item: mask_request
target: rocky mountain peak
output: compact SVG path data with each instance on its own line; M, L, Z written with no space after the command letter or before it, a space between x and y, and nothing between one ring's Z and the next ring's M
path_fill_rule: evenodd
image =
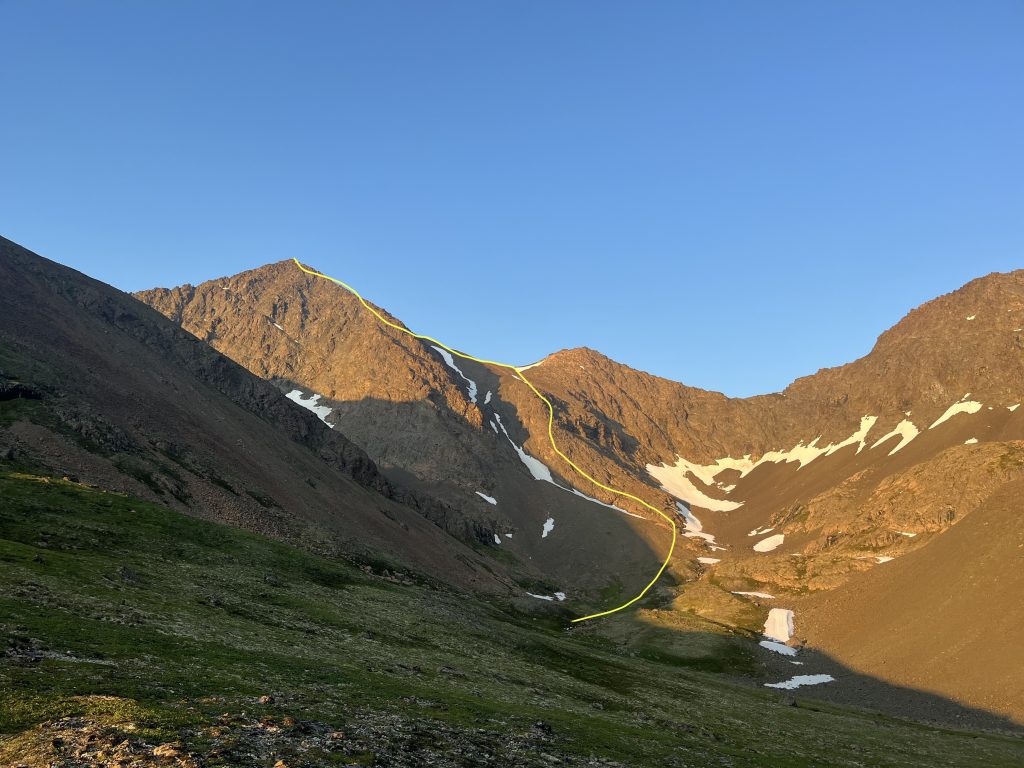
M957 290L921 305L881 336L870 353L857 361L796 380L784 393L799 402L840 401L852 415L861 411L894 416L910 410L925 419L933 419L966 394L1001 403L1019 396L1024 375L1024 269L1008 273L996 273L974 280Z

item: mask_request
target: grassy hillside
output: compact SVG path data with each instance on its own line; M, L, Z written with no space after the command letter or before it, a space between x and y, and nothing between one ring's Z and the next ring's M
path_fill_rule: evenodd
M154 504L61 480L22 473L0 464L0 701L0 764L44 766L66 757L66 765L319 765L442 766L511 765L939 766L1020 765L1024 758L1021 739L938 729L738 685L704 670L750 672L738 642L695 632L691 643L675 641L673 654L620 651L613 643L567 626L557 613L525 614L508 605L488 605L413 574L395 574L382 564L330 561L243 531L187 517Z

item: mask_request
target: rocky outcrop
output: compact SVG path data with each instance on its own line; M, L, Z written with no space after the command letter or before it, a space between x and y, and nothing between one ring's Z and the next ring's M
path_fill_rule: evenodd
M84 482L162 502L172 508L301 542L322 552L386 553L396 561L462 583L495 584L492 575L474 576L476 556L438 526L475 541L491 532L448 522L454 516L442 501L387 480L370 457L339 429L329 429L313 414L288 401L273 384L257 376L131 296L29 252L8 241L0 239L0 280L6 291L0 310L0 389L4 394L4 418L0 423L0 446L7 459L80 478Z
M737 400L637 371L586 348L559 351L522 372L552 402L554 435L561 451L596 481L644 498L672 517L677 515L676 501L647 470L647 465L675 464L679 456L699 467L729 457L733 467L709 477L691 469L684 477L701 496L729 503L712 512L691 501L689 515L703 522L703 531L689 530L669 570L676 580L677 609L724 623L750 620L750 606L731 591L759 591L791 596L841 593L862 579L884 594L885 569L918 558L937 569L928 554L950 538L967 521L994 514L988 504L1022 481L1016 457L1024 434L1024 418L1010 409L1024 397L1024 271L986 276L918 308L880 337L868 356L797 380L782 392ZM512 441L552 469L558 481L663 525L646 507L595 487L568 466L548 442L548 410L515 371L458 360L458 375L428 345L384 327L347 292L283 262L201 285L142 292L139 297L263 378L321 394L335 421L390 474L434 489L463 521L473 521L474 488L487 488L509 457L509 447L494 422L498 414ZM831 631L852 631L829 610L813 612L820 620L808 630L824 644L847 648ZM956 402L972 405L938 429L928 429ZM468 396L464 376L490 395L487 405ZM884 654L875 650L869 672L884 674ZM983 605L983 586L969 581L963 586ZM971 646L982 655L988 646L983 637L973 637ZM717 549L697 562L710 534ZM913 680L913 653L906 651L908 673L899 679ZM770 535L778 538L758 551L752 546ZM601 537L591 537L582 546L601 546ZM929 660L931 672L942 667L939 657ZM654 550L665 545L651 534ZM515 495L521 506L532 497Z

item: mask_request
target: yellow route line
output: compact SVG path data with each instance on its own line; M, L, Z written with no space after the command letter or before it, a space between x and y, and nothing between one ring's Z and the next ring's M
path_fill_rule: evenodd
M526 378L521 367L476 357L459 351L430 336L415 333L408 329L390 321L365 300L359 292L345 282L305 267L297 259L292 258L299 269L308 274L328 280L342 287L354 295L364 307L386 326L415 338L433 343L453 354L465 359L514 371L517 375L548 408L548 437L553 450L559 456L580 475L602 489L622 497L633 500L658 514L670 524L672 531L672 542L665 558L654 577L635 597L616 607L600 612L573 619L572 624L609 615L625 609L640 600L654 585L668 566L677 541L677 526L674 519L659 509L637 496L601 483L582 469L560 450L554 438L553 429L554 412L551 402Z

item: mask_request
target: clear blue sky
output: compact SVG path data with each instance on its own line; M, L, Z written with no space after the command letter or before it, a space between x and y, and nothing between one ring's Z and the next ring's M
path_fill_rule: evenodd
M413 327L478 355L524 364L562 347L589 345L638 368L737 396L779 390L797 376L856 358L911 307L985 273L1024 265L1024 2L950 2L441 2L0 2L4 46L0 77L0 234L126 290L201 281L293 255L351 283Z

